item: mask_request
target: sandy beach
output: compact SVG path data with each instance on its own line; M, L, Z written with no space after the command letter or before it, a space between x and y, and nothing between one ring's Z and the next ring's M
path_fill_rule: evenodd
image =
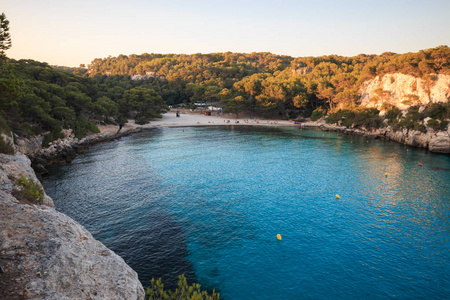
M180 113L180 117L176 117L176 111L169 111L168 113L164 114L162 118L153 120L148 124L147 124L142 127L162 127L205 126L228 125L252 125L259 126L257 125L272 126L285 126L292 125L292 121L268 120L257 119L248 117L236 118L232 115L222 115L218 116L214 115L209 116L201 114L197 112L184 111Z
M205 126L285 126L300 126L298 125L294 125L292 121L268 119L257 119L248 117L236 118L232 115L219 115L221 116L213 115L209 116L201 114L197 112L191 112L186 110L181 112L179 117L176 116L176 111L172 110L164 114L161 119L153 119L150 123L143 125L139 125L134 122L134 120L128 120L122 130L123 132L132 131L140 128L144 129L148 128L171 127L182 127ZM109 125L100 125L98 127L102 134L111 134L117 132L118 128L117 126Z

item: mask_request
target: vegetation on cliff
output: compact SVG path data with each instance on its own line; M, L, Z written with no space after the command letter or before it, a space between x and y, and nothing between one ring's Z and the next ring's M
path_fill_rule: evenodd
M94 77L105 76L122 76L126 75L151 83L169 105L184 103L188 104L201 101L222 101L223 106L230 112L248 111L269 116L294 116L300 114L307 117L318 107L328 110L332 110L337 107L352 109L358 105L358 90L363 82L376 76L397 72L423 78L432 86L434 77L429 74L450 74L450 49L446 46L440 46L432 49L422 50L416 53L397 54L389 52L378 55L368 55L362 54L352 57L345 57L334 55L315 57L303 57L295 58L267 53L223 53L179 55L148 54L112 57L94 59L85 71L84 76Z
M162 283L160 277L158 280L152 279L151 284L147 289L145 293L145 300L168 300L175 299L198 300L203 300L207 299L213 300L220 299L220 294L213 291L210 295L207 291L201 290L201 286L197 284L188 285L187 281L184 275L180 275L179 278L178 285L175 290L167 291L164 290L164 284Z
M346 109L340 110L330 114L326 119L326 123L333 124L338 124L350 128L364 128L370 130L381 128L389 125L394 130L408 129L420 131L425 133L427 127L431 128L436 131L442 130L446 130L449 123L450 115L450 102L445 103L434 103L426 107L422 112L418 106L411 106L405 114L397 108L392 108L386 112L385 116L380 116L380 111L374 108L358 108L351 110Z

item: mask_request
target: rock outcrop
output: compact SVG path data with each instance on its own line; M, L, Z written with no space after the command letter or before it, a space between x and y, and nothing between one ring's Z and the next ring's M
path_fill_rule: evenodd
M23 177L38 182L29 159L19 152L15 155L0 154L0 299L144 299L144 291L136 273L122 259L98 241L81 225L69 217L55 210L51 198L45 195L44 205L36 205L15 197L15 190L21 189L15 183L16 178Z
M363 136L370 138L390 140L403 144L414 147L426 148L433 152L448 154L450 154L450 125L447 131L443 131L435 132L431 130L426 133L418 131L405 129L398 131L393 131L390 127L378 129L370 131L363 129L353 128L349 128L342 126L327 124L323 120L316 122L304 122L302 126L319 128L326 131L334 131L341 132L348 134Z
M96 143L99 143L119 138L132 133L141 131L142 127L136 126L134 123L130 122L132 124L126 124L118 133L118 127L110 125L103 126L99 126L101 132L99 133L89 134L81 139L76 138L70 129L63 131L66 137L52 142L46 147L41 146L44 139L44 136L26 137L15 136L16 149L31 158L32 166L35 171L40 174L45 174L48 172L45 167L52 164L57 163L70 162L77 154L82 152L84 148Z
M450 75L437 74L430 74L425 79L399 73L387 74L383 76L378 76L373 79L366 81L363 85L360 91L361 96L360 101L360 105L364 107L376 108L383 112L385 105L395 106L402 110L406 110L413 105L423 106L431 102L448 102L450 98Z

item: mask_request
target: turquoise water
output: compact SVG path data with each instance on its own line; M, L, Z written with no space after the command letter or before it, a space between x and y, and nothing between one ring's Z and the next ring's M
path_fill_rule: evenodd
M450 157L407 147L395 143L338 135L334 133L292 128L198 127L155 129L91 148L68 165L55 166L44 182L46 191L54 200L57 208L83 224L94 236L120 255L137 271L144 286L154 277L162 277L167 287L174 287L179 274L185 273L189 281L197 281L205 288L219 290L224 299L450 299ZM276 234L283 236L278 242Z

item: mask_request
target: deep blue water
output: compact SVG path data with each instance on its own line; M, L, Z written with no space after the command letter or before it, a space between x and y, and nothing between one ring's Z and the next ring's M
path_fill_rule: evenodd
M93 147L70 164L53 167L50 176L44 179L45 191L54 199L57 209L69 215L82 224L98 239L121 256L137 272L145 287L152 277L162 277L166 287L174 287L178 275L185 273L190 281L198 281L204 288L220 290L223 299L450 299L450 157L408 147L395 143L338 135L334 133L292 128L198 127L156 129ZM281 242L276 239L277 233L282 236Z

